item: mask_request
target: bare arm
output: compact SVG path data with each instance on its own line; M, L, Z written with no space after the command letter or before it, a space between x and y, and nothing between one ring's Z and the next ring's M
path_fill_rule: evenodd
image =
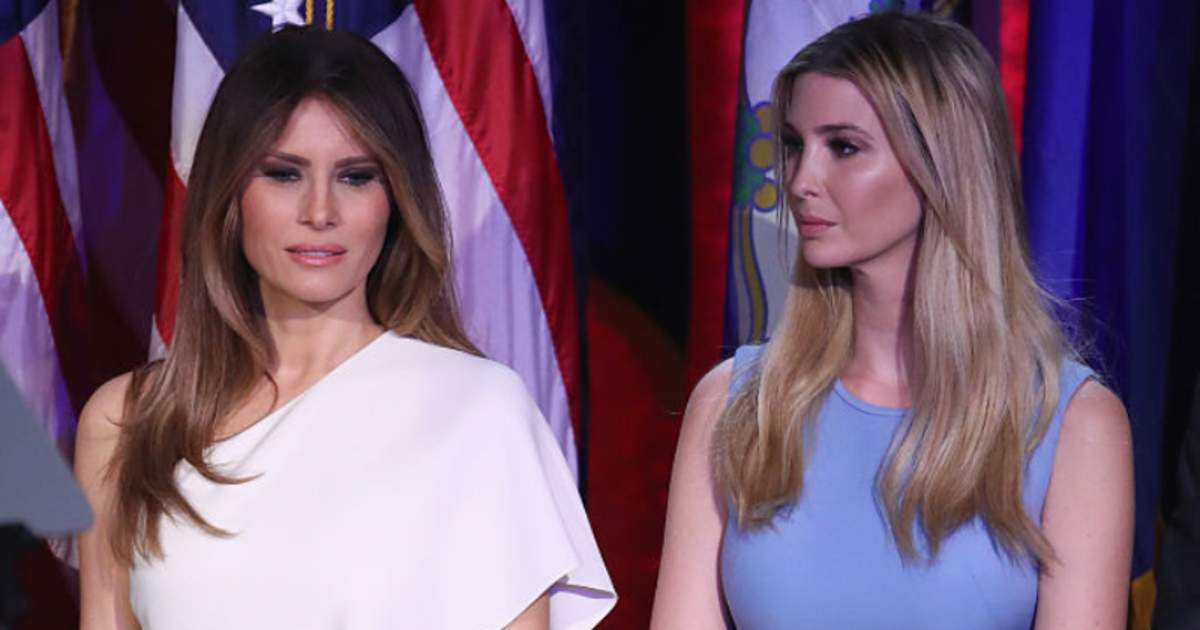
M123 375L107 383L97 390L82 411L76 436L75 473L96 516L94 526L79 535L81 604L81 630L128 630L140 628L130 608L128 588L128 568L118 563L110 551L108 536L112 520L111 511L113 492L112 480L106 473L120 433L118 422L121 416L125 393L129 384L129 375Z
M1066 410L1043 512L1043 532L1052 546L1059 561L1048 563L1040 576L1035 630L1066 628L1124 630L1132 554L1133 499L1132 436L1124 407L1112 392L1090 379L1075 393Z
M663 551L650 628L657 630L684 628L689 630L726 629L719 580L719 550L725 516L725 501L714 477L711 460L711 448L715 425L727 402L732 372L732 361L725 361L706 375L692 392L683 421L671 476Z
M543 593L520 614L516 619L506 626L504 630L549 630L549 593Z

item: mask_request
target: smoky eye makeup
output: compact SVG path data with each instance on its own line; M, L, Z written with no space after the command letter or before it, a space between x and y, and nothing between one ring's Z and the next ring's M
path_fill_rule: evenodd
M827 145L834 155L841 158L852 156L860 152L863 148L863 143L844 136L836 135L827 139Z
M296 166L279 161L267 159L259 167L259 173L263 176L274 181L281 182L291 182L300 180L300 171Z
M377 181L381 179L381 170L379 166L372 161L343 168L338 171L337 180L355 187L362 187Z
M824 134L831 143L835 141L847 144L853 145L859 149L865 149L871 147L872 135L867 132L859 126L851 124L839 124L841 125L831 126L824 130Z

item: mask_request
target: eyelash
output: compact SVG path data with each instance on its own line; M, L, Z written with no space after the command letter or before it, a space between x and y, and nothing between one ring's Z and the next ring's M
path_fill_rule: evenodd
M363 169L355 169L343 173L339 175L338 179L354 187L360 187L365 186L376 180L378 176L375 171Z
M278 167L267 167L262 170L264 176L281 183L288 183L298 181L300 177L298 169Z
M378 174L372 170L366 169L353 169L341 173L337 176L339 181L356 188L365 186L378 179ZM279 183L291 183L301 180L301 174L299 169L283 167L266 167L261 170L263 175Z
M847 158L856 154L861 151L861 147L855 143L847 139L839 137L832 137L827 142L827 146L836 158ZM796 137L782 136L781 142L785 159L796 157L803 153L804 145L803 141Z
M843 138L835 137L828 140L828 146L836 157L843 158L853 156L859 152L860 147L852 142Z

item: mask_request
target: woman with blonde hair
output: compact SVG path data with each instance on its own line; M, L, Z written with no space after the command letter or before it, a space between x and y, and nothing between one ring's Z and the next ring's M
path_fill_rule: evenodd
M686 411L672 476L664 550L653 619L654 628L866 628L1124 628L1132 534L1131 433L1122 404L1078 359L1052 314L1052 300L1038 285L1027 252L1017 163L997 73L985 51L963 27L933 18L888 14L842 24L801 51L780 72L773 88L779 123L781 188L802 240L785 314L767 345L741 348L699 383Z
M81 537L82 628L346 628L591 628L610 610L615 598L568 468L536 406L513 371L483 358L462 330L454 290L446 214L416 100L400 70L369 41L348 33L289 28L266 37L235 63L217 91L200 137L183 212L181 282L176 330L166 357L102 386L82 412L77 440L76 471L97 515L95 526Z

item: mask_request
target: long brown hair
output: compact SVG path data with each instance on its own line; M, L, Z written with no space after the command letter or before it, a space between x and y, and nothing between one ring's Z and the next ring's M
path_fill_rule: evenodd
M932 560L944 539L969 520L981 515L994 539L1013 559L1049 559L1053 552L1022 504L1025 458L1041 442L1057 402L1060 364L1073 353L1050 310L1053 300L1034 278L1027 250L1021 189L1011 130L995 66L974 37L955 23L924 17L891 14L869 17L839 26L801 51L780 71L772 94L778 112L788 112L794 82L802 75L815 72L852 81L871 102L923 206L910 309L914 353L910 387L913 403L877 476L878 496L899 552L908 561L918 557L913 525L918 521ZM852 279L847 269L814 269L799 256L783 317L762 355L720 419L714 457L719 476L732 498L739 524L751 528L767 525L780 507L802 497L807 431L849 357L853 340Z
M268 373L275 349L263 323L257 280L240 247L242 223L238 200L250 172L277 139L298 102L309 97L322 97L345 115L357 137L381 167L388 186L391 211L383 248L367 279L366 294L370 314L380 326L427 342L479 354L463 330L453 287L451 248L446 213L417 102L401 70L369 41L349 33L289 27L263 38L241 57L221 83L208 114L198 144L183 209L181 275L175 332L166 358L135 371L125 401L121 436L109 473L115 475L114 529L110 543L117 558L131 563L135 553L145 557L162 556L158 526L164 515L181 516L212 534L224 535L189 504L176 485L174 471L183 460L205 477L219 483L240 483L212 468L203 458L219 423L239 406Z

